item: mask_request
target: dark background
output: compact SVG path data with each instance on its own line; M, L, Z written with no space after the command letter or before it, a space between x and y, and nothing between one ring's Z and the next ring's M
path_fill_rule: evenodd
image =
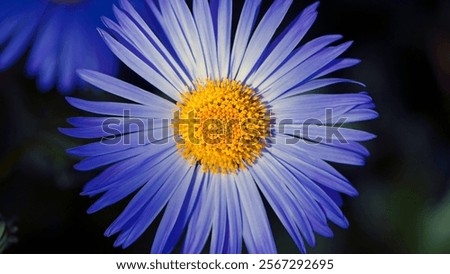
M344 230L334 227L335 237L331 239L319 238L317 247L308 249L312 253L450 253L450 0L323 0L319 9L319 18L304 41L325 34L338 33L356 42L344 56L362 59L362 64L337 74L363 82L376 103L380 118L360 125L365 129L377 134L378 138L366 144L372 154L365 167L337 166L361 192L359 197L345 199L344 211L350 222L350 229ZM18 242L5 251L11 253L144 253L149 251L156 226L152 226L134 245L124 251L112 247L114 239L105 238L102 233L124 207L126 201L93 215L84 213L93 200L79 195L83 184L97 173L76 172L71 167L77 160L65 154L64 149L82 144L82 141L62 136L56 128L67 126L65 118L83 113L70 107L59 93L54 90L46 94L37 91L33 80L23 76L24 59L11 69L0 74L0 213L18 228L16 235ZM275 237L280 253L294 253L298 251L272 212L269 212ZM312 2L295 0L287 21ZM100 100L106 95L91 91L82 91L74 95L87 99ZM145 87L145 83L124 68L121 77ZM360 91L359 87L336 86L331 90ZM265 1L266 8L272 1Z

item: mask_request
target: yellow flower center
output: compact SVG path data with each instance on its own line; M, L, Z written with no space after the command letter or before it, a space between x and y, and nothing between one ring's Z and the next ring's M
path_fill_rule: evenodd
M175 112L173 122L177 143L178 150L184 158L193 164L200 163L204 172L221 173L235 173L240 169L245 169L247 165L251 166L261 154L262 150L266 145L266 139L269 135L270 118L266 106L251 88L239 82L225 79L227 80L215 81L207 80L203 83L197 83L192 91L185 92L182 96L182 102L177 103L178 108Z

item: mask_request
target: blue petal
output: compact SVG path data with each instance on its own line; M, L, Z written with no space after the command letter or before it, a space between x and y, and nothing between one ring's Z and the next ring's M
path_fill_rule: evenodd
M218 74L219 79L229 78L230 62L231 35L233 8L233 0L212 0L211 3L212 19L213 17L215 29L218 59L219 75Z
M182 235L192 214L194 207L198 204L199 196L202 195L200 191L201 187L204 183L205 175L201 172L200 168L196 168L196 170L191 178L185 177L183 181L170 200L165 210L164 215L159 226L152 246L151 253L170 253L175 247Z
M179 91L169 82L153 68L146 63L140 59L131 51L116 40L109 34L102 30L98 30L107 44L113 53L124 63L144 79L164 93L170 97L175 100L179 99Z
M106 117L103 119L91 117L92 118L80 119L69 119L69 122L85 122L79 128L59 128L60 133L73 137L85 139L98 138L102 138L102 144L111 145L122 143L136 145L142 145L155 142L159 142L173 136L173 128L169 126L169 121L165 119L150 119L131 117L122 118L120 117ZM97 122L97 121L102 123L98 125L86 126L86 124Z
M317 79L305 82L297 87L271 101L269 102L275 102L281 99L287 98L291 98L295 96L300 95L303 93L332 85L340 83L348 83L360 85L360 86L364 87L366 86L362 83L352 80L340 78L323 78L321 79Z
M275 137L277 144L288 146L290 150L298 150L298 153L303 153L312 157L322 159L322 160L351 165L357 165L361 166L365 164L365 159L368 155L366 150L361 150L361 146L354 142L340 143L339 141L335 143L328 143L324 142L320 143L313 142L301 139L294 139L290 136L280 134Z
M217 55L217 49L214 30L213 25L210 8L208 4L207 0L193 0L193 12L197 27L200 40L202 46L203 54L207 69L207 77L210 79L217 79L219 76L219 71Z
M274 197L278 197L279 201L271 204L273 206L278 208L274 211L279 214L284 208L287 218L282 216L281 217L283 224L289 223L287 228L293 226L295 229L288 232L293 233L298 233L296 226L300 232L307 241L310 246L315 246L315 240L312 223L318 225L318 227L322 227L326 226L326 217L321 208L315 201L307 190L300 184L295 185L292 183L296 181L296 179L284 165L274 159L270 154L266 154L264 159L259 162L265 171L270 172L272 182L265 181L261 181L260 185L264 183L266 188L272 189ZM274 190L273 179L278 179L278 192L273 192ZM302 251L305 252L301 237L298 237L300 241L296 241Z
M138 52L137 52L135 48L131 48L133 47L133 43L123 30L121 26L117 23L106 17L101 17L101 19L103 23L108 29L109 33L113 36L121 43L130 49L136 54L142 54Z
M154 158L142 153L141 155L135 156L116 163L110 166L105 169L98 175L92 179L84 185L82 195L88 196L92 197L108 190L130 177L136 176L142 165L143 161Z
M322 186L321 188L334 202L337 206L341 207L343 204L343 200L342 195L338 192Z
M312 94L286 98L274 101L272 109L276 116L277 120L297 124L320 124L318 125L331 124L334 126L336 124L348 123L373 119L379 115L374 111L366 108L373 108L372 99L365 93L357 94L344 94L332 95Z
M314 75L314 78L319 78L323 76L327 75L336 71L354 66L360 63L362 61L358 59L348 58L341 58L339 59L335 59L335 60L331 62L320 70Z
M123 160L108 167L96 177L89 181L84 187L82 194L92 196L106 191L113 188L130 178L141 174L148 175L150 179L156 171L151 173L149 172L142 172L142 170L150 170L150 168L158 164L168 158L177 151L173 143L167 145L160 145L152 147L147 147L149 148L148 152Z
M322 110L326 108L333 108L339 106L355 106L360 104L364 104L372 101L372 98L365 93L352 93L348 94L310 94L299 96L282 99L277 100L273 107L276 108L277 112L286 109L300 109L299 114L301 111L301 109L318 109Z
M253 178L247 171L238 172L236 179L236 185L238 192L242 210L243 232L243 238L248 251L250 253L273 254L277 252L269 222L266 213L265 208Z
M276 171L277 176L285 179L282 184L285 184L289 190L293 193L296 201L299 206L300 210L304 211L309 221L313 221L314 220L322 225L326 225L326 217L322 210L322 208L316 203L308 189L305 188L302 183L297 181L295 176L293 176L290 166L286 165L282 162L278 161L273 154L269 153L265 155L267 157L267 161L272 169ZM309 237L314 237L313 235L309 235Z
M140 147L135 147L125 150L115 152L107 154L90 157L84 159L74 166L77 170L84 171L92 170L103 166L107 165L129 158L146 152L149 149L145 146L138 146Z
M215 210L214 205L214 189L212 181L216 179L211 174L207 174L200 193L199 200L189 221L188 229L186 234L184 243L182 249L182 253L199 253L202 251L209 236L212 225L212 222Z
M151 11L148 15L148 19L150 24L149 25L153 27L154 26L159 31L164 32L164 29L162 25L161 25L163 21L164 23L164 18L161 11L160 5L158 1L146 1L147 4Z
M75 85L77 78L77 76L75 72L78 66L80 59L84 57L85 53L84 52L82 57L77 51L81 51L82 46L81 41L84 34L82 28L85 26L79 26L78 21L73 21L66 24L67 31L62 34L62 38L65 42L65 44L60 50L59 58L58 63L60 64L59 69L58 85L57 86L58 90L63 94L69 93Z
M317 183L351 196L356 196L358 193L354 187L350 184L348 180L335 169L321 159L313 158L305 154L301 151L295 148L296 147L283 144L276 144L270 147L271 149L279 151L273 153L282 153L276 155L283 155L284 159L285 159L299 167L302 167L302 172L312 180Z
M132 244L147 228L153 221L170 199L185 177L191 178L195 168L188 166L184 159L174 156L172 163L167 164L158 171L164 171L157 176L154 176L156 180L149 182L138 192L125 209L109 228L106 233L108 235L114 234L121 231L121 235L120 234L115 243L116 246L120 245L125 248ZM126 223L136 215L141 215L136 221L130 224ZM171 173L165 172L169 167L175 171Z
M356 108L349 111L343 114L337 115L336 120L340 119L341 118L346 119L346 123L356 122L370 120L375 119L379 117L379 114L375 111L371 109L357 109L357 106ZM370 108L371 107L375 106L372 104L370 104Z
M75 69L81 67L95 69L115 74L117 68L116 59L106 47L94 28L98 22L98 12L102 11L108 13L108 9L104 7L110 5L107 1L91 1L74 5L63 5L46 1L22 1L13 7L11 1L7 1L6 8L9 17L19 19L12 30L16 35L1 35L0 40L8 42L4 47L4 51L0 57L0 63L6 59L10 59L9 63L16 60L19 55L12 59L8 46L14 47L15 54L23 53L29 42L33 43L26 66L27 74L37 78L38 89L45 92L57 85L58 90L63 94L72 92L75 87L82 87L83 85L75 74ZM5 40L6 36L10 41Z
M87 139L104 137L112 135L113 134L104 129L107 128L112 130L110 131L118 132L119 134L119 129L111 127L107 124L104 128L104 126L79 128L59 128L58 130L62 133L66 135L71 137Z
M291 53L313 24L317 16L316 10L319 4L318 1L304 10L284 31L269 47L262 55L260 58L261 65L258 66L255 73L249 77L249 78L246 82L253 86L257 86L267 78L279 65L283 63L287 56Z
M43 23L41 25L37 34L31 50L30 56L28 60L27 66L27 70L28 74L33 75L39 75L40 69L45 66L44 62L52 62L52 58L56 59L58 42L57 38L61 33L62 24L55 24L53 20L58 20L62 14L57 11L52 14L50 19Z
M305 222L305 218L303 214L297 210L293 200L292 194L285 188L284 184L276 187L272 184L284 179L283 178L279 178L270 172L269 165L265 162L264 158L260 158L257 163L249 170L257 183L259 188L278 217L302 253L306 252L304 243L301 232L297 224L298 219L300 219L307 234L311 236L311 227L308 228Z
M71 117L66 120L69 124L75 127L84 128L97 127L114 122L118 122L122 124L125 119L120 117L116 117L110 116L111 117L104 116L102 117Z
M25 22L21 22L20 30L9 40L7 45L2 49L0 56L0 69L4 69L11 66L25 51L28 46L30 41L32 38L38 24L39 14L36 16L28 16L29 21Z
M232 49L230 65L231 79L235 79L241 66L247 47L253 29L255 25L261 4L261 0L246 0L243 7L240 17L236 32L235 32L233 48Z
M67 150L68 153L78 156L87 157L106 154L124 150L137 146L147 145L152 143L159 146L164 144L169 143L173 140L173 133L166 135L171 129L159 128L161 129L155 129L150 132L136 132L123 135L104 138L99 142L96 142L73 148ZM67 131L71 129L60 129L61 132L72 137L77 137L77 134L71 134L72 132ZM156 139L155 134L165 136L161 139ZM84 134L77 138L88 138ZM107 134L102 135L107 137Z
M132 19L114 5L114 12L117 19L121 26L121 34L125 35L133 46L146 60L148 62L152 64L154 69L161 75L166 78L168 82L175 86L176 89L183 90L185 85L180 77L179 67L178 70L163 53L163 51L155 47L147 37L132 20Z
M73 106L79 109L89 112L97 114L119 116L124 117L126 114L130 117L142 117L146 119L151 118L168 118L167 114L168 110L163 108L153 107L136 104L112 102L91 101L70 97L66 97L66 100Z
M314 199L320 204L324 211L327 217L333 222L341 227L345 228L348 227L348 222L342 212L339 208L340 204L337 204L333 198L335 196L338 195L337 192L328 188L318 185L307 176L303 172L302 166L297 166L295 162L291 162L289 157L286 157L283 152L282 154L274 150L270 152L288 167L290 172L297 178L298 182L293 183L291 184L295 187L296 184L300 184L306 188ZM321 233L315 229L320 225L320 223L313 226L316 232ZM328 237L332 236L332 232L331 234L320 234ZM333 197L332 196L328 193L333 193Z
M0 21L0 45L7 41L7 39L11 37L18 26L20 22L19 18L18 16L10 17L12 18L8 17L5 18L0 15L0 19L4 19Z
M213 218L211 238L210 253L213 254L219 254L224 253L226 242L227 235L225 235L230 233L228 226L227 213L227 197L225 191L225 185L227 183L224 175L218 174L212 175L218 179L211 182L214 189L214 203L213 207L215 208Z
M227 213L229 229L228 242L224 253L230 253L234 254L237 253L241 253L242 249L243 225L241 207L241 203L239 199L237 186L235 180L234 175L227 176L227 180L225 183L225 188L227 203Z
M191 72L192 81L198 79L205 79L207 75L205 59L196 25L191 13L185 1L161 0L159 2L161 9L163 22L162 26L164 29L170 42L187 71Z
M140 188L145 184L149 182L152 178L156 176L154 172L150 174L142 171L145 170L149 170L156 167L157 168L159 163L166 158L175 153L168 151L164 154L161 154L156 157L152 157L150 156L141 163L140 164L140 168L138 173L130 174L124 179L113 181L106 185L99 188L94 192L90 192L90 194L97 193L105 192L87 211L89 214L94 213L103 209L123 199Z
M248 45L240 67L238 75L236 76L236 80L245 81L245 80L251 72L263 52L266 48L287 12L292 3L292 0L275 0L274 2L260 21L251 38Z
M153 8L154 13L149 15L145 18L150 20L151 29L150 27L128 1L124 0L120 0L121 7L130 15L134 22L145 35L146 38L165 59L172 65L174 69L179 75L183 81L185 85L191 85L191 81L192 77L188 76L191 75L181 63L178 58L173 56L173 49L170 44L163 30L161 29L159 24L163 22L160 12ZM152 15L158 18L156 21L152 21ZM150 6L153 6L153 2L149 2Z
M326 36L319 37L308 42L304 45L293 51L289 56L276 71L271 74L269 78L263 79L262 84L254 83L255 88L259 90L264 90L275 82L276 80L284 75L312 56L319 52L327 46L332 43L342 38L342 35L324 35Z
M373 134L363 131L348 128L327 126L323 125L305 124L285 124L280 127L280 134L297 136L304 139L309 140L320 142L331 143L334 141L339 141L343 143L350 141L366 141L374 139L376 136Z
M289 91L291 89L295 87L300 84L339 56L345 51L349 48L352 42L347 42L337 46L333 47L329 47L321 51L303 62L296 67L279 78L271 85L266 88L268 89L261 89L261 94L264 94L265 99L270 101Z
M212 182L215 188L214 191L215 210L213 218L210 253L240 253L242 248L242 221L240 204L233 174L224 175L220 174L214 174L218 178Z
M102 117L72 117L67 119L67 122L71 125L75 127L82 128L90 128L103 127L107 125L119 125L126 129L129 125L131 130L123 130L119 132L126 132L135 131L131 125L141 125L141 130L145 129L146 130L150 129L165 128L169 126L168 119L150 118L146 119L141 117L139 119L142 123L138 122L137 117L115 117L111 116L109 117L106 116Z
M43 92L49 91L56 83L57 79L58 60L58 56L56 51L52 51L52 52L47 55L46 54L46 59L38 69L38 71L36 72L39 90Z
M174 104L154 94L137 87L128 83L102 73L97 72L88 70L78 70L79 74L82 79L99 88L110 93L135 102L141 104L150 106L154 109L159 109L162 113L165 109L167 113L170 117L172 108L174 108Z

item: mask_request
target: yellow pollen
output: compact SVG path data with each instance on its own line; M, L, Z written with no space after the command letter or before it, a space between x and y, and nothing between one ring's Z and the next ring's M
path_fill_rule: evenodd
M174 119L172 123L177 139L177 148L181 155L192 164L199 163L204 172L220 173L224 174L233 173L252 165L261 154L262 150L266 145L266 139L269 135L269 129L270 119L266 106L251 88L239 82L225 79L220 81L207 80L203 83L197 83L193 90L185 92L182 96L182 102L177 103L178 108L174 113Z

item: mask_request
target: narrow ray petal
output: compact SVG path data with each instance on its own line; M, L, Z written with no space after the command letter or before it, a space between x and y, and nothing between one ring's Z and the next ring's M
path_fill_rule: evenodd
M195 208L189 223L185 239L182 250L183 253L199 253L202 251L209 236L212 225L214 213L216 209L214 207L214 189L213 185L214 177L209 174L206 174L205 183L202 184L201 192L200 197L198 203Z
M210 4L212 12L212 17L214 21L217 48L218 62L219 73L218 78L221 79L229 77L229 73L231 49L231 34L233 10L233 0L212 0Z
M243 222L243 239L247 248L250 253L256 253L271 254L276 253L276 248L265 208L253 178L248 172L240 172L235 178L240 201L241 201L242 216Z
M197 167L192 177L186 176L183 180L171 199L169 201L164 213L164 215L159 226L152 246L151 253L170 253L174 249L186 227L193 210L199 199L201 186L204 182L205 175L201 173L200 169Z
M254 28L261 4L262 0L246 0L243 7L240 17L236 32L231 55L230 68L231 73L230 78L235 79L240 69L251 34Z
M265 53L264 52L260 58L262 63L248 79L248 82L254 86L258 86L262 82L281 64L282 64L287 56L291 53L313 24L317 16L316 10L319 3L316 2L304 10L286 29L268 48Z
M275 0L269 9L259 23L250 40L248 45L240 67L238 75L236 77L237 80L245 80L248 76L254 67L254 66L265 49L287 12L289 8L292 3L292 0Z

